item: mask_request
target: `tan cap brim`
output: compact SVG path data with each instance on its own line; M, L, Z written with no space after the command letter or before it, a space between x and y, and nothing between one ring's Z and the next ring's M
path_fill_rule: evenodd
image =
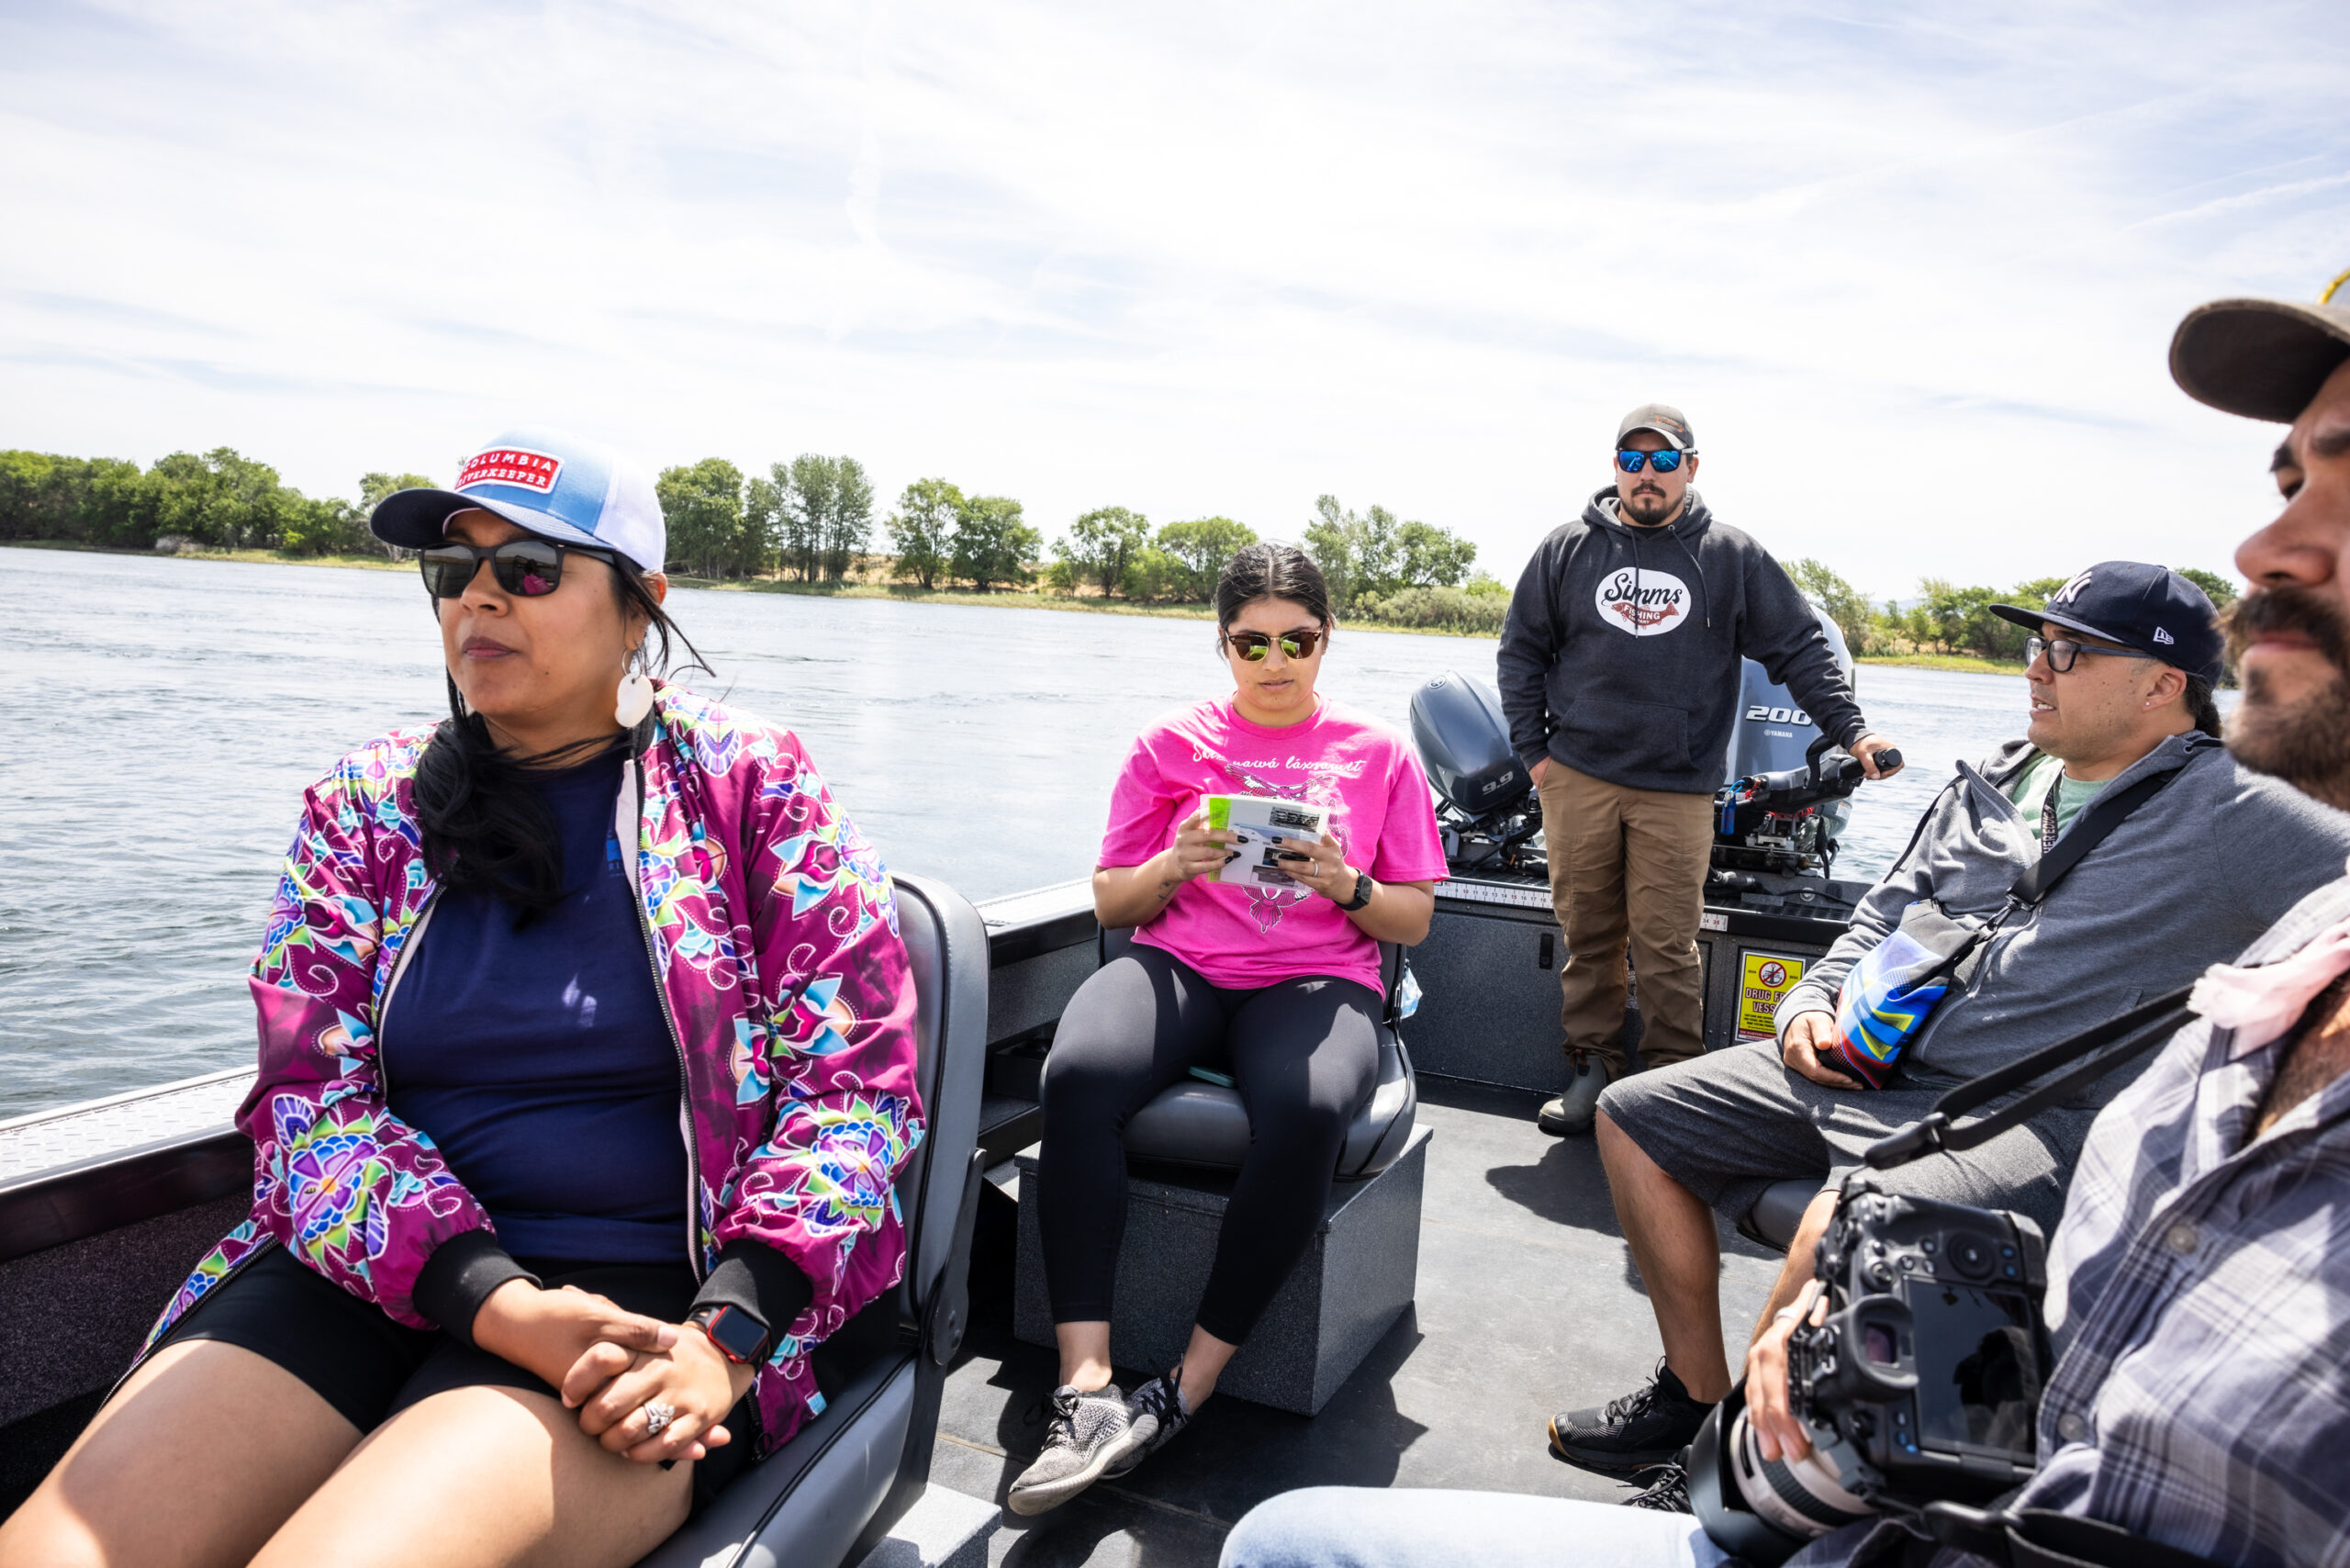
M2331 374L2350 357L2350 308L2258 298L2216 300L2195 308L2180 322L2171 345L2169 362L2174 379L2189 396L2221 410L2261 420L2288 424L2298 418Z

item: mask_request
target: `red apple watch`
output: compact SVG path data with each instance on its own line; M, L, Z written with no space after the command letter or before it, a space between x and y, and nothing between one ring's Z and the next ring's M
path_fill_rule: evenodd
M767 1329L746 1314L733 1305L712 1305L695 1308L687 1320L702 1330L725 1359L736 1364L757 1365L765 1360L770 1339Z

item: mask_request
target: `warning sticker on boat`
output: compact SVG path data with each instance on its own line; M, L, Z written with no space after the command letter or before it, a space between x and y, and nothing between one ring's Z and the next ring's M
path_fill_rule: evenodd
M1772 1038L1775 1034L1775 1014L1780 1002L1800 980L1807 967L1805 958L1751 951L1741 953L1740 990L1738 1001L1737 1032L1740 1039Z

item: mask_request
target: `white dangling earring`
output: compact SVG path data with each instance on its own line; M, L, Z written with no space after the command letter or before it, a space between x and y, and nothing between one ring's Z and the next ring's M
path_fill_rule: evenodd
M633 730L645 717L654 703L654 689L642 666L642 649L630 655L623 677L617 688L615 719L623 728Z

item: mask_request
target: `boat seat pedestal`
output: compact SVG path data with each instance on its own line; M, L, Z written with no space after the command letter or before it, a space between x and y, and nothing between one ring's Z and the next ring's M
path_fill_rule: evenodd
M1827 1171L1817 1178L1784 1181L1772 1184L1739 1222L1737 1230L1750 1239L1785 1253L1790 1248L1804 1214L1825 1182Z
M1414 1300L1429 1128L1418 1127L1405 1140L1402 1153L1374 1177L1335 1184L1321 1224L1302 1258L1219 1381L1217 1393L1306 1416L1317 1414ZM1231 1183L1228 1178L1145 1165L1128 1174L1127 1220L1117 1264L1111 1350L1114 1365L1148 1374L1171 1368L1183 1355L1214 1257ZM1055 1343L1035 1204L1021 1202L1013 1329L1023 1342L1049 1347ZM1016 1159L1024 1199L1035 1191L1035 1157L1025 1153Z

